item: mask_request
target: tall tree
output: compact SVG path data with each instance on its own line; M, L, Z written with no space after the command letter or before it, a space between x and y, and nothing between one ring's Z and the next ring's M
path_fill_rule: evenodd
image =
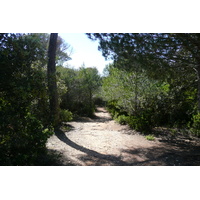
M51 119L54 127L56 127L58 125L59 121L59 112L58 95L56 77L56 68L55 64L56 56L56 47L57 43L58 33L52 33L51 32L50 37L48 52L48 62L47 71L48 83L49 95L50 105Z
M187 33L177 34L161 34L157 33L153 34L147 33L94 33L92 34L87 34L90 39L95 40L99 40L99 48L102 52L105 57L114 59L115 62L120 60L124 60L134 61L140 63L142 67L149 71L152 76L152 73L154 77L161 78L166 77L166 72L169 67L173 69L174 63L178 63L185 66L195 69L198 82L198 95L197 93L198 101L198 110L200 113L200 34L191 34ZM132 67L131 65L122 66L120 67L129 69Z
M180 44L181 44L184 49L184 54L180 56L182 56L183 61L187 62L190 67L192 66L194 70L195 70L197 75L198 91L197 97L198 101L198 110L200 113L200 34L198 33L188 34L190 33L183 33L181 34L174 34L174 37L176 37L179 43Z
M59 36L58 35L57 42L56 58L56 65L61 65L61 67L64 63L65 62L69 60L71 60L70 55L72 54L73 50L71 46L67 43Z

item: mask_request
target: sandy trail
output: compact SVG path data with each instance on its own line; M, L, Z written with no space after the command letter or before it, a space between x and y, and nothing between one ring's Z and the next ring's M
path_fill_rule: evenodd
M111 118L108 112L103 108L99 107L95 114L95 119L87 118L81 118L80 120L67 123L73 129L67 132L59 131L48 140L47 148L56 152L60 152L62 156L61 161L61 165L96 166L139 166L148 165L152 166L173 165L200 165L199 145L191 145L190 141L184 144L180 143L171 144L159 141L159 137L153 141L149 141L145 139L145 137L133 130L131 130L125 125L120 125L113 120Z

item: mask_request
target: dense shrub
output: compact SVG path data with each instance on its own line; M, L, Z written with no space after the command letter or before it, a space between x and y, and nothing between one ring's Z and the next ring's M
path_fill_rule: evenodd
M61 110L60 113L60 120L63 122L67 122L72 120L73 119L73 115L72 112L71 112L67 110Z
M129 116L131 117L127 118L127 122L129 126L137 131L145 132L149 132L151 129L151 122L147 116L143 115L139 115L137 116Z
M123 115L119 115L115 120L120 124L124 125L127 124L128 118L128 116Z
M190 129L191 133L199 137L200 135L200 113L193 115L192 122L190 123L189 124Z
M46 45L43 44L43 34L0 34L0 72L1 76L0 83L0 156L0 165L34 165L40 153L45 151L45 144L49 136L52 134L53 130L49 124L48 113L48 98L45 67Z
M127 115L129 114L118 107L116 102L114 101L108 102L107 109L110 113L112 118L121 124L127 124L133 129L143 132L148 132L151 130L153 117L153 112L150 110L142 110L137 114L133 115Z
M45 145L49 137L53 134L53 130L51 127L45 128L42 124L35 116L28 112L22 116L18 115L14 115L10 116L8 114L3 116L2 125L0 128L1 135L0 136L0 161L1 165L34 165L35 161L37 160L38 156L41 152L45 150Z
M135 62L131 63L132 70L124 70L116 66L116 64L110 64L107 68L107 76L103 80L102 93L104 98L107 102L108 111L110 112L112 117L117 121L124 124L126 123L136 130L148 132L151 128L156 126L185 127L190 120L196 109L197 95L197 85L194 77L194 73L191 69L184 66L180 66L178 65L172 69L170 68L166 69L166 78L154 77L148 70L142 69L142 66ZM180 69L189 76L186 80L184 75L180 73ZM119 63L118 64L124 66L126 63ZM129 116L128 118L124 116Z

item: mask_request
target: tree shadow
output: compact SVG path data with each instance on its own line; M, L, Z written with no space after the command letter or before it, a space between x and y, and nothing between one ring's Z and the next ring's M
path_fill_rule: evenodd
M94 115L91 117L81 117L75 118L77 119L73 121L83 123L85 122L88 123L100 122L104 122L102 123L112 121L112 118L110 117L101 117Z
M113 165L120 166L126 166L129 164L121 160L121 157L114 156L112 155L108 155L102 154L79 145L69 139L62 130L59 129L55 131L55 133L58 138L59 139L67 145L68 145L73 148L87 154L87 156L84 156L80 157L80 159L85 160L95 160L95 159L99 161L100 160L105 160L101 162L107 161L113 164ZM89 156L90 156L90 158L86 157Z
M76 164L71 162L70 160L71 159L67 157L62 155L62 153L57 150L49 149L45 149L47 150L43 153L38 155L37 159L33 165L36 166L66 166L64 165L71 166L75 166ZM64 161L66 162L63 162Z
M102 110L101 107L94 110L96 111L94 112L99 113L108 113L108 111L103 108Z
M104 165L109 166L200 166L200 147L198 144L194 145L189 142L185 142L185 140L163 140L163 146L146 148L136 148L122 149L120 155L124 156L117 156L106 154L102 154L98 152L84 147L74 142L68 138L64 132L59 128L56 132L56 136L63 142L67 145L86 154L87 155L82 155L77 158L84 162L86 166L89 165L96 166L100 166ZM75 165L81 165L79 164L72 164Z
M95 115L92 119L95 121L93 122L104 122L102 123L112 121L113 119L109 117L99 117Z
M160 166L160 165L167 166L199 166L200 164L200 147L196 146L191 149L175 149L168 147L158 147L144 148L126 149L121 152L129 154L133 156L136 155L145 158L144 161L136 161L129 163L130 165L149 166L153 165Z

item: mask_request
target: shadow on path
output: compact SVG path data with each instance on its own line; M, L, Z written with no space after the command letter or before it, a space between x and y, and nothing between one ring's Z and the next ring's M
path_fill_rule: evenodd
M200 147L194 147L192 150L176 149L161 147L152 147L150 148L144 148L126 149L122 150L122 152L127 153L131 155L137 155L141 157L145 156L145 160L143 161L137 161L129 165L133 165L133 164L141 166L159 165L172 166L199 166L200 164Z
M73 148L75 148L75 149L85 153L89 156L96 157L94 158L102 159L108 161L117 166L125 166L129 165L129 164L121 160L121 158L116 156L111 155L107 155L99 153L93 150L88 149L75 143L68 138L63 131L59 129L60 130L56 130L56 135L60 140Z
M94 123L103 122L108 122L113 120L112 118L106 110L100 107L98 108L97 109L93 115L94 116L87 117L86 115L85 117L83 116L78 117L73 121L78 122L82 122L80 123L84 122L82 123L87 122L87 123L89 122L93 123L96 122Z
M103 122L107 122L112 121L112 118L108 117L101 117L94 115L94 116L90 118L91 117L80 117L73 121L77 122L86 123L84 122L88 123L92 123Z
M200 147L193 147L193 149L187 149L189 150L184 149L174 150L162 147L142 148L126 149L122 150L122 153L125 153L131 155L137 155L137 156L145 158L145 159L146 160L142 161L137 160L137 158L133 158L127 162L123 161L121 156L105 155L89 149L77 144L68 138L62 130L57 130L56 132L56 136L63 142L73 148L87 154L88 155L83 155L77 159L82 160L87 166L87 162L91 163L93 163L88 165L99 166L103 165L102 164L118 166L153 166L151 165L158 166L162 165L167 166L189 166L200 165Z
M62 130L57 130L56 135L61 141L73 148L87 154L88 155L83 155L77 158L83 161L87 165L100 166L105 164L110 166L114 165L115 166L163 166L161 165L168 166L189 166L200 165L200 147L194 147L191 149L177 149L177 150L169 148L161 147L143 148L123 149L122 151L123 155L125 153L129 158L128 154L133 158L127 162L122 160L122 157L120 156L107 155L96 152L98 151L91 150L82 146L77 144L68 138ZM144 158L144 161L139 161L134 155L140 156L138 157ZM91 164L87 164L88 161Z

